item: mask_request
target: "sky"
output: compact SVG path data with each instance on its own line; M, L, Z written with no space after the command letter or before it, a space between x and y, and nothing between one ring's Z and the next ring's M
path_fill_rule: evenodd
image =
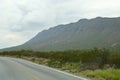
M5 48L7 47L19 45L24 43L33 37L39 32L45 29L50 29L48 28L53 27L60 24L67 24L69 23L78 21L80 19L84 18L88 18L88 19L100 16L103 17L120 17L120 0L0 0L0 48Z

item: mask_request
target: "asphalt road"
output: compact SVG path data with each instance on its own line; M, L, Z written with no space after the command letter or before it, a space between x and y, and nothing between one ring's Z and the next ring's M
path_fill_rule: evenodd
M75 76L71 74L64 72L51 68L44 66L33 63L32 62L20 59L11 58L5 57L0 57L0 80L88 80L88 79L81 77Z

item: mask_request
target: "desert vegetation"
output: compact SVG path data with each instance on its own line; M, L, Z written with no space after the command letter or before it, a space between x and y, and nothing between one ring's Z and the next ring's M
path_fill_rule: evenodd
M19 58L23 58L40 64L56 68L69 72L70 72L77 75L82 74L89 77L95 78L97 80L96 78L96 74L98 77L99 75L98 80L108 80L109 77L109 80L120 80L120 77L118 77L114 76L114 75L118 73L116 72L120 73L120 69L119 71L120 65L120 54L118 53L114 53L108 49L102 48L104 49L93 48L95 49L87 50L75 50L61 51L41 52L29 50L12 51L10 51L0 52L0 55L3 56L10 56ZM109 74L108 78L101 75L105 73L106 75L110 73L111 73L112 69L115 74L113 73L113 76L111 76Z

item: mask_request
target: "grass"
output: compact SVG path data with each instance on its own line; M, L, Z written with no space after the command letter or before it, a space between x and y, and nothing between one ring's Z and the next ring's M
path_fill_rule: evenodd
M95 80L120 80L120 69L108 69L106 70L96 70L92 71L92 70L83 71L82 74L82 75L86 75L85 76L93 78Z

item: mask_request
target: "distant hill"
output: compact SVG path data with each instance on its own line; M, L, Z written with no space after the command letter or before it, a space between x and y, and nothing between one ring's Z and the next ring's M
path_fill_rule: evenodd
M79 49L89 49L95 47L101 48L106 47L104 48L116 47L120 47L120 17L114 18L108 18L96 17L98 18L88 19L82 19L77 22L64 25L59 25L55 27L51 28L47 30L45 30L37 34L34 38L23 44L18 46L5 49L2 50L12 50L29 49L41 51L58 51L62 50Z

